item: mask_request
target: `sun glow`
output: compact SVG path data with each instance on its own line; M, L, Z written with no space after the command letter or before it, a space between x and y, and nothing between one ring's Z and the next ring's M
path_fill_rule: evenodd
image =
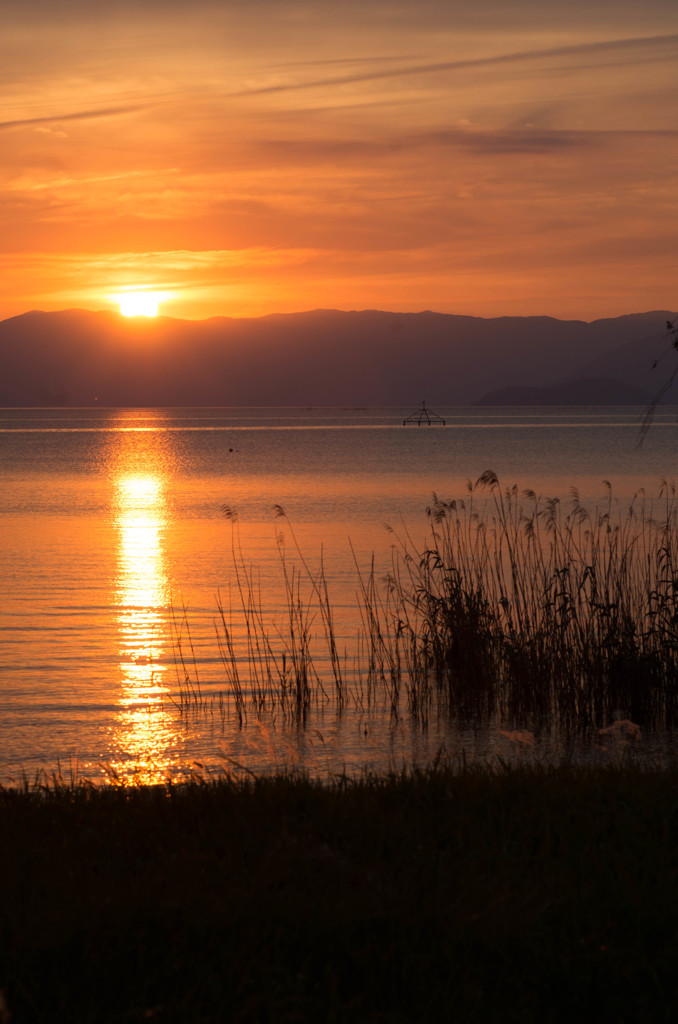
M117 296L116 301L118 302L121 315L128 317L142 316L147 317L157 317L160 301L165 297L164 293L147 291L131 291Z

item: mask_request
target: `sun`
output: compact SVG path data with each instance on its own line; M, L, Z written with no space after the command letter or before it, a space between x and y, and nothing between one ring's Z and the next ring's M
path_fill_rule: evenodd
M150 317L156 317L158 314L158 308L161 297L160 293L145 291L132 291L122 294L118 297L119 307L121 315L128 317L135 317L139 316Z

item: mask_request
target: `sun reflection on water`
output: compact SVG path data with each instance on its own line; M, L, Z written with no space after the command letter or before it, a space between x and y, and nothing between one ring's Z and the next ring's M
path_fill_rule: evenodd
M166 501L162 478L156 474L120 475L116 481L116 508L115 523L118 533L118 565L115 596L119 634L119 651L121 678L120 711L115 738L117 756L110 766L119 780L149 783L165 780L171 763L170 752L177 740L172 715L168 710L168 650L171 642L169 623L170 592L163 538L167 517Z

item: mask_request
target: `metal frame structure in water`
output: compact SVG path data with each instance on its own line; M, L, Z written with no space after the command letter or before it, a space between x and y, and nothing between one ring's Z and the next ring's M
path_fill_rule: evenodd
M403 425L416 423L420 427L423 422L430 426L434 423L439 423L445 426L445 419L440 416L431 410L427 409L425 401L422 401L421 409L419 409L403 420Z

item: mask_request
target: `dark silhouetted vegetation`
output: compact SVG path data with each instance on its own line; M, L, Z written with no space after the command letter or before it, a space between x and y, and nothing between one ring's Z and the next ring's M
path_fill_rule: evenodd
M2 1021L98 1024L151 1020L193 1022L422 1022L457 1020L486 1022L671 1021L678 1011L675 966L678 949L678 771L672 766L660 770L545 768L452 771L441 764L428 771L390 777L317 781L288 777L121 789L58 782L0 791L0 1003Z
M514 488L503 489L490 470L460 499L445 501L435 496L429 511L431 534L425 550L418 550L406 534L393 533L392 564L387 579L377 579L373 563L366 572L355 566L361 625L358 637L339 637L323 566L312 570L302 554L291 526L294 562L280 548L287 615L276 620L263 609L261 590L241 551L235 512L225 509L232 522L235 606L220 610L219 632L225 682L220 694L204 697L190 675L190 659L182 659L182 707L202 706L245 722L248 716L272 711L303 724L309 708L320 705L340 711L348 706L398 717L408 715L424 728L434 715L465 721L496 722L569 734L596 731L622 718L651 729L673 727L678 709L678 509L674 487L664 482L654 502L639 492L626 510L618 506L610 491L603 508L586 509L573 488L568 504Z
M672 371L655 394L646 409L643 416L638 444L642 444L653 422L657 408L672 387L678 372L678 366L674 366ZM678 317L666 322L667 347L662 355L654 361L652 368L656 369L668 353L678 349Z

